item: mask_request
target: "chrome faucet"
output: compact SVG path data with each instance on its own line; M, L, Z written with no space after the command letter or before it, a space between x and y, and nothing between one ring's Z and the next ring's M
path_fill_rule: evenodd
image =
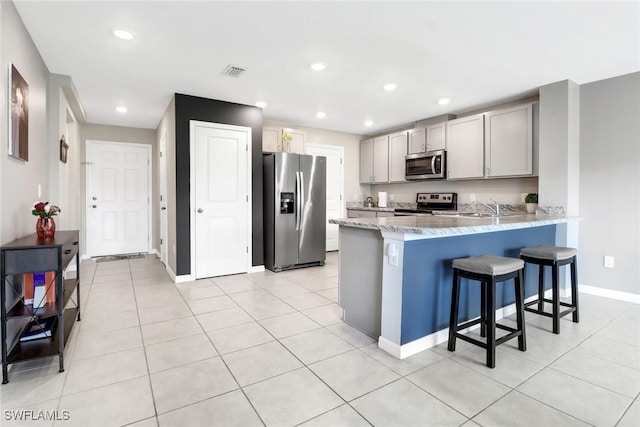
M493 199L490 198L491 201L495 203L495 207L492 207L491 205L481 202L474 201L473 203L476 204L480 204L490 209L494 216L500 216L500 206L498 202Z

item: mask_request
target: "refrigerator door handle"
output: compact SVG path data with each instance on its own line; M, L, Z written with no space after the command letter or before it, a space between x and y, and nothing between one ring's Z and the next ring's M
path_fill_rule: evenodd
M301 179L301 175L300 177L301 172L297 171L296 174L296 196L295 194L296 200L296 224L295 229L300 231L300 227L301 217L300 219L301 211L301 198L302 194Z
M300 202L299 217L299 230L302 230L303 226L302 221L303 223L303 210L305 201L304 198L305 193L304 180L304 172L300 171L302 172L299 172L300 176L300 194L299 198Z

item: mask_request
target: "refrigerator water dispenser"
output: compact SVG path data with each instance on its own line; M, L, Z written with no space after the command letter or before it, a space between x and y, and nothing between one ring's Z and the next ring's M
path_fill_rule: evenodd
M294 214L294 192L280 192L280 214Z

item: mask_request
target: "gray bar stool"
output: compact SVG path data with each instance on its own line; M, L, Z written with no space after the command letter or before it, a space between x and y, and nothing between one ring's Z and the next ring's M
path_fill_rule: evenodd
M560 318L572 312L573 322L578 324L579 320L577 270L577 250L573 248L549 246L536 246L538 247L522 248L520 252L522 260L526 262L539 265L538 282L538 298L525 304L525 310L531 312L548 317L552 317L553 327L553 333L559 334L560 330ZM561 302L559 292L559 267L570 263L571 285L571 303ZM544 299L544 266L551 266L552 270L552 299ZM544 302L552 303L552 312L550 313L544 311ZM564 311L560 311L561 306L570 308ZM529 307L537 304L537 308Z
M524 298L523 275L524 263L521 259L502 257L490 255L482 255L473 257L457 259L453 260L453 287L451 305L449 332L448 351L455 351L456 337L486 349L486 365L490 368L495 368L495 350L496 346L518 336L518 349L526 352L526 341L524 317ZM505 281L514 278L517 319L517 329L496 323L495 314L495 305L496 283ZM481 282L481 303L480 318L458 324L458 311L461 277ZM486 343L459 333L459 331L480 323L482 337L486 337ZM495 333L497 327L510 332L497 340Z

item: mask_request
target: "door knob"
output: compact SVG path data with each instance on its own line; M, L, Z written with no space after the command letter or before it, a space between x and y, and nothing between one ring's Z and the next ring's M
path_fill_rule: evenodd
M161 210L166 210L167 208L163 206L162 208L161 206Z
M200 207L197 211L198 213L202 213L203 211Z

